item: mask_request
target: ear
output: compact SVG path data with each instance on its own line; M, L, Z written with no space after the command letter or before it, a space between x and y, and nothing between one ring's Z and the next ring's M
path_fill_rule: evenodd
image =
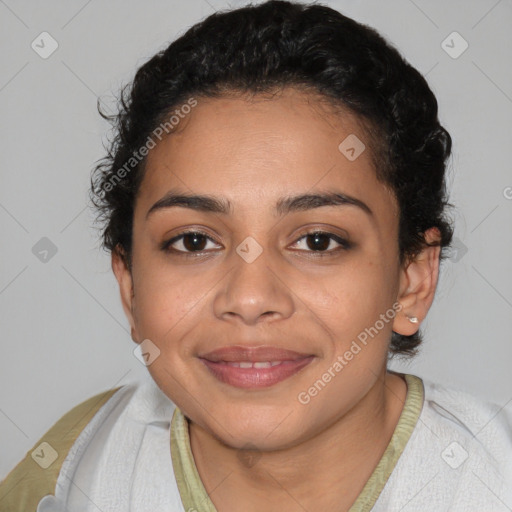
M393 324L393 331L406 336L414 334L418 329L420 324L426 316L433 301L438 280L440 245L425 247L414 260L409 262L400 272L399 292L397 300L403 308L395 318ZM424 234L427 243L440 242L440 231L435 227L427 230ZM408 317L417 317L419 323L411 323Z
M128 260L125 252L119 244L111 253L111 264L113 272L119 285L121 300L125 314L130 324L131 330L131 337L134 342L139 343L134 318L134 294L133 281L131 271L128 267Z

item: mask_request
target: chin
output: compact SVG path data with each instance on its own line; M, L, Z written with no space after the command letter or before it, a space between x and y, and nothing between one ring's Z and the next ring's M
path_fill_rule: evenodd
M272 451L282 449L299 442L304 433L304 422L300 421L297 425L297 418L287 410L274 407L263 411L253 408L248 408L241 414L239 409L235 408L231 411L223 411L218 417L223 419L218 423L206 417L207 430L225 445L235 449L243 449L252 448L261 451ZM293 425L289 420L294 417Z
M290 438L291 433L285 433L279 436L275 436L270 439L267 431L252 431L239 432L232 436L226 437L226 433L222 432L223 436L218 438L223 444L235 450L263 452L269 452L282 450L299 443L301 441Z

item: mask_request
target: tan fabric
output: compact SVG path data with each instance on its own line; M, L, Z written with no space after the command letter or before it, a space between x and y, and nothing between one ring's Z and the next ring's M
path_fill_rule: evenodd
M83 429L101 407L120 387L96 395L77 405L63 416L44 434L0 484L0 512L36 512L39 501L46 495L54 494L57 480L62 465L70 449ZM44 469L32 458L32 453L37 448L36 454L42 454L39 445L44 442L48 443L59 455L48 468Z
M424 389L422 379L410 374L404 374L407 384L407 394L403 409L391 439L381 459L349 512L369 512L373 507L386 483L394 469L398 460L411 436L422 410L424 398ZM198 510L208 512L217 512L204 487L196 467L190 445L188 421L176 406L171 423L171 454L175 476L183 505L186 511L191 510Z

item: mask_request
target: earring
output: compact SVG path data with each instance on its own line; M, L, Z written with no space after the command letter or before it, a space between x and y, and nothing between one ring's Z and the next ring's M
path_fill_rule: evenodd
M407 319L408 318L410 322L414 323L418 323L418 318L413 316L414 317L409 317L408 315Z

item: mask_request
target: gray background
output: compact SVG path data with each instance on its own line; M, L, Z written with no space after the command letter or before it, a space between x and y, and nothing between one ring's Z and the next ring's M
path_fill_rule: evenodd
M112 107L112 93L132 78L136 68L194 23L229 4L222 0L112 1L38 2L0 0L0 109L1 113L0 274L1 354L0 371L0 478L4 477L55 421L73 406L96 393L141 377L147 370L133 354L135 345L131 340L107 254L100 250L92 213L86 206L90 170L103 153L102 142L110 126L96 114L96 97ZM440 117L455 141L448 177L453 202L457 251L444 263L434 305L422 326L427 338L419 357L409 363L394 362L391 367L452 386L505 406L512 398L511 360L512 294L512 139L511 2L506 0L444 1L399 0L339 1L323 2L358 20L374 27L395 44L412 65L426 76L440 104ZM30 45L45 30L58 42L58 49L45 60ZM466 51L455 59L442 48L443 41L455 30L470 44ZM41 253L48 241L39 241L46 236L58 252ZM447 39L454 53L461 49L461 39ZM235 7L247 2L230 2Z

